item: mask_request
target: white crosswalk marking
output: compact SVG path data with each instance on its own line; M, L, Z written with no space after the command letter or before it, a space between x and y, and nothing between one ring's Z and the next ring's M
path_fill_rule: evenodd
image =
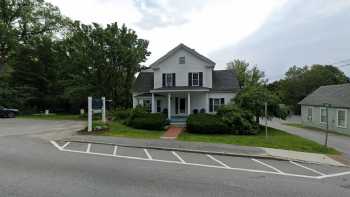
M144 149L145 154L147 155L148 159L152 160L153 159L149 152L148 153L147 149Z
M207 155L207 157L208 157L221 165L227 168L231 168L230 167L221 161L217 159L210 155Z
M180 162L185 164L186 162L174 151L172 151L172 154L179 159Z
M283 174L285 173L280 170L272 166L261 161L256 159L251 159L254 161L263 165L272 169L281 174Z
M323 173L311 168L307 167L295 162L291 161L289 162L291 163L298 166L311 171L315 173L324 176L322 175L327 175Z
M118 146L114 146L113 155L116 156L117 154Z

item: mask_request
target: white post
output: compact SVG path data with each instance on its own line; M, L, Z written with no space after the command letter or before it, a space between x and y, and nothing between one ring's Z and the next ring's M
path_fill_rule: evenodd
M154 93L152 93L152 97L151 108L151 112L154 113L155 113L155 97Z
M187 113L189 116L191 113L191 103L190 105L191 101L190 92L188 92L187 97L188 108Z
M205 98L206 96L206 102L205 100L206 106L205 105L206 113L209 113L209 95L207 92L206 94Z
M168 93L168 118L170 121L171 117L171 95L172 94Z
M88 97L88 132L91 132L92 130L92 97Z
M106 123L106 101L105 97L102 97L102 122L105 123Z

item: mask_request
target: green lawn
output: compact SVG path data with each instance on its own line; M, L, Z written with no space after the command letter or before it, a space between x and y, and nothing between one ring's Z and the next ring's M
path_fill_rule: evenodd
M47 120L85 120L81 118L80 115L64 114L52 114L48 115L40 114L35 114L33 115L19 115L18 118L38 119Z
M319 132L323 132L323 133L327 130L323 129L317 128L305 126L299 123L283 123L284 125L289 126L295 127L298 128L303 128ZM329 131L329 133L338 134L336 135L350 136L346 134L345 134L332 131Z
M193 141L213 143L220 143L241 145L248 146L266 147L270 148L274 148L307 152L317 153L334 154L339 154L336 150L331 148L327 148L317 143L310 140L305 139L298 136L292 135L282 131L271 128L268 129L268 139L265 139L265 135L264 130L257 135L218 135L198 134L194 134L186 132L180 135L179 140L188 141Z
M97 134L97 135L108 136L123 137L140 138L155 139L159 139L160 137L164 132L164 131L145 130L137 129L132 128L124 125L118 122L117 122L114 121L109 123L109 131L102 132Z

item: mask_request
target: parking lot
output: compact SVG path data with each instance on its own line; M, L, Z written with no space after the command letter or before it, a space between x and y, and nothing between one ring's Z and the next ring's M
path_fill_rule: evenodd
M284 176L288 176L315 179L321 179L346 175L350 174L350 167L344 167L324 165L291 161L280 160L261 158L239 157L220 155L195 153L189 152L174 151L155 149L148 149L122 146L114 145L96 144L76 142L56 141L50 141L59 151L74 153L96 155L104 157L113 157L118 158L140 160L140 162L154 162L173 163L174 165L195 166L207 168L213 168L220 170L242 171L256 173L272 174Z

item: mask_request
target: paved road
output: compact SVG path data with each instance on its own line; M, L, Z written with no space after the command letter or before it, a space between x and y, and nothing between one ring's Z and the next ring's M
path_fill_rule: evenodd
M239 171L199 166L195 166L118 157L113 157L75 152L60 151L47 140L42 138L37 138L38 134L30 135L23 126L23 131L17 131L17 135L0 136L0 196L52 197L61 196L87 197L92 196L159 196L163 197L172 196L270 196L305 196L309 197L318 196L350 196L350 175L321 179L314 179L244 171ZM77 145L69 144L64 148L74 150L79 147L83 150L87 149L87 145ZM118 149L117 154L142 154L132 150ZM89 152L100 152L103 148L92 145ZM9 130L5 125L0 122L0 131ZM185 160L190 160L200 156L188 157L179 153ZM241 160L232 159L233 165L238 164ZM150 153L154 158L159 156L150 149ZM256 163L249 163L249 165L255 165ZM65 144L59 143L60 147ZM24 133L26 135L18 135Z
M295 135L298 135L305 138L315 141L321 144L324 144L325 136L326 135L322 132L314 131L309 129L299 128L289 126L282 124L284 121L277 119L273 119L273 120L268 122L268 125L271 127L282 130ZM344 153L345 156L349 159L350 159L350 137L329 133L328 144L329 146L334 148Z

